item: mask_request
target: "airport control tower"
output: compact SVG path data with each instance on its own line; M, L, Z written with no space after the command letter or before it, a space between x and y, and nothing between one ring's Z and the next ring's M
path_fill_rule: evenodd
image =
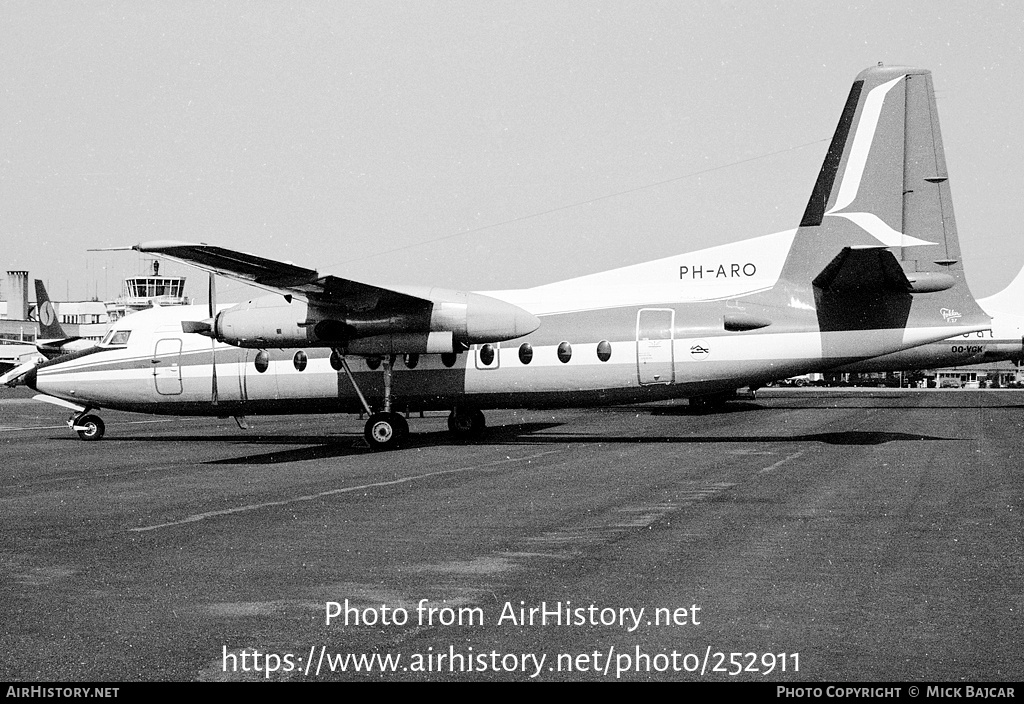
M108 318L111 323L115 322L126 315L155 306L189 305L190 301L184 295L185 277L161 276L159 272L159 262L155 260L152 263L152 271L150 275L125 278L122 295L115 300L105 302Z

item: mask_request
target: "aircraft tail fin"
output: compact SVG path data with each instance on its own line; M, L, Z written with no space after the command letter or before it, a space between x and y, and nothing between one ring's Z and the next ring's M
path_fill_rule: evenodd
M66 344L82 339L78 336L67 336L59 320L55 309L41 280L35 279L37 302L37 316L39 327L39 332L36 343L37 350L49 360L64 354Z
M39 339L61 339L67 337L60 323L54 307L46 291L43 281L36 279L34 281L36 294L37 308L37 317L39 324Z
M879 66L862 71L854 81L776 287L775 304L791 305L794 300L818 310L821 321L824 306L835 311L868 298L878 301L876 313L893 307L893 300L883 305L882 298L898 296L907 326L948 325L952 320L964 326L988 324L988 319L971 295L965 280L930 70L914 68ZM851 320L855 317L869 324L870 311L847 311L840 317ZM879 250L878 255L849 255L859 250Z
M983 308L987 311L996 311L1015 312L1024 307L1024 268L1022 268L1008 286L1000 291L979 301Z
M800 224L787 268L792 269L802 265L816 272L845 245L881 246L900 250L899 258L907 272L962 272L961 256L930 70L879 66L862 71L854 82Z

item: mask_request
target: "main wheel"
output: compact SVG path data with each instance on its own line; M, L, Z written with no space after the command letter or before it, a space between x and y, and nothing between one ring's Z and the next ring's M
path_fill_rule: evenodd
M104 436L105 428L103 421L98 416L92 415L85 415L75 421L75 425L83 427L83 429L77 430L77 433L82 440L89 441L98 441Z
M408 423L401 415L394 413L375 413L369 417L364 428L364 437L372 450L386 450L396 448L408 434Z
M458 409L454 409L448 417L448 427L450 432L457 437L475 437L481 435L486 427L486 420L482 411L478 410Z

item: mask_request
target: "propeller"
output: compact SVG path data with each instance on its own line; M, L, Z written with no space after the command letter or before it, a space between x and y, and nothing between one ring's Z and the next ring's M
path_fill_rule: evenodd
M216 360L216 335L214 330L217 311L216 300L216 282L215 273L210 272L209 285L209 322L199 323L207 326L207 332L197 331L201 334L208 334L211 338L211 348L212 378L211 397L212 405L218 405L218 386Z

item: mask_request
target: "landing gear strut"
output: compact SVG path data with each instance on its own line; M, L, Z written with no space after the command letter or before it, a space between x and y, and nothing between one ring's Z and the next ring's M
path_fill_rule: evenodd
M334 350L360 401L369 417L364 427L364 438L372 450L388 450L398 446L409 436L409 426L407 420L400 414L392 411L392 372L395 356L386 357L383 362L384 382L383 412L374 412L356 382L345 357L339 350Z
M102 420L97 416L83 412L71 418L68 422L68 426L73 430L75 430L81 439L87 441L98 441L104 436L105 430L105 426Z

